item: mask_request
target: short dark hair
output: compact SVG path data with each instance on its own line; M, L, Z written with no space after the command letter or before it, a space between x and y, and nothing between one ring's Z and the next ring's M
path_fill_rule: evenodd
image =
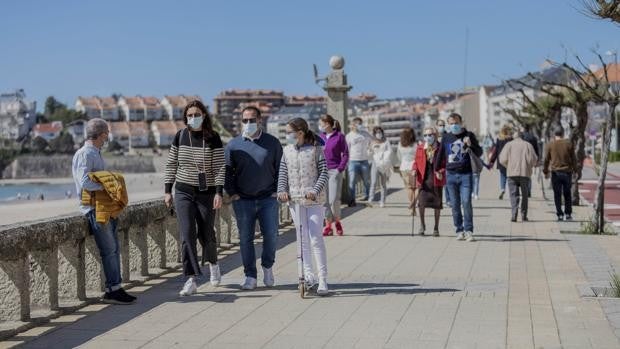
M554 129L554 136L561 137L565 136L564 135L564 131L563 127L559 126Z
M352 119L352 122L359 122L360 124L364 122L363 121L360 117L356 117Z
M241 112L241 114L242 116L244 112L250 110L254 111L256 114L257 118L261 118L261 113L260 109L255 106L247 106L243 108Z
M437 119L435 123L435 125L438 125L439 122L443 122L445 126L445 121L442 119Z
M462 123L462 116L460 114L456 113L451 113L448 118L449 119L458 119L458 122L461 123Z

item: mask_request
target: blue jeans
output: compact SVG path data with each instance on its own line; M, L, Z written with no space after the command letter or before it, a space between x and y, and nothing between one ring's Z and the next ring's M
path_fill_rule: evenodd
M500 191L503 192L505 191L507 180L507 176L506 172L500 171Z
M275 261L276 248L279 219L279 205L275 196L262 199L239 199L232 202L233 208L235 213L240 239L240 248L244 269L244 273L246 277L257 278L256 260L254 243L256 219L258 220L263 238L263 244L261 260L261 265L265 268L272 268Z
M472 173L451 173L449 172L447 176L447 186L450 197L452 209L453 222L457 233L466 232L473 232L473 212L471 195L472 193Z
M117 233L117 227L118 219L111 219L105 224L97 223L96 218L95 211L93 210L86 215L93 235L101 256L102 266L106 280L105 283L105 292L111 292L121 288L121 281L120 251Z
M480 173L474 173L472 174L473 178L473 187L472 192L473 190L473 195L478 196L479 196L480 180Z
M362 179L365 190L365 197L368 198L370 193L370 166L368 161L349 161L348 166L348 176L350 200L354 201L356 197L355 188L358 176Z

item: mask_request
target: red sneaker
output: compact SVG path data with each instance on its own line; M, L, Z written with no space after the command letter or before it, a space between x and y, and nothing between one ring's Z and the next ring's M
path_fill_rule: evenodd
M336 233L337 235L342 236L343 234L343 228L340 222L338 221L335 222Z
M331 236L333 235L333 231L331 227L331 225L327 226L325 226L323 230L323 236Z

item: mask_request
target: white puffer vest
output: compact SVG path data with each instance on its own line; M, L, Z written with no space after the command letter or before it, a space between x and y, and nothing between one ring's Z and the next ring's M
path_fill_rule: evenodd
M319 176L318 166L319 156L319 152L323 149L319 146L305 146L299 149L294 145L287 145L284 149L284 154L288 170L289 195L293 201L300 201L306 205L322 205L326 202L325 191L324 189L317 196L317 200L310 200L304 199L305 194L313 190Z

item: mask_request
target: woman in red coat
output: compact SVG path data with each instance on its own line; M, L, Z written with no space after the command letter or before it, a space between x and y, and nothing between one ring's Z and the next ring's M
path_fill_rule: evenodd
M424 130L424 142L419 144L417 148L414 162L412 168L416 181L415 185L418 191L416 195L419 209L421 224L419 234L424 236L426 227L424 214L427 207L434 209L435 225L434 224L433 236L439 236L439 229L438 229L440 214L442 208L442 198L443 188L446 184L445 167L445 162L434 168L435 158L440 154L440 142L439 144L436 128L429 127Z

